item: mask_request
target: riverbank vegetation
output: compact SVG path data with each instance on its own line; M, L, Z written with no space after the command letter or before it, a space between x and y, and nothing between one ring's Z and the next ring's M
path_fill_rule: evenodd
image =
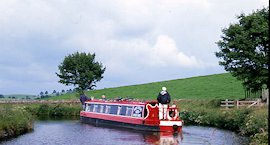
M38 117L74 117L79 116L79 114L81 110L81 105L79 104L33 104L35 105L31 105L25 106L25 110L26 110L32 114L33 116Z
M220 100L189 100L187 101L181 101L177 103L181 109L180 116L184 121L184 125L197 125L217 127L223 129L231 130L240 134L246 136L250 137L250 144L254 145L261 144L268 144L268 107L256 108L240 108L238 109L234 108L230 109L226 109L220 108Z
M35 119L45 118L64 117L73 118L77 118L79 117L79 113L81 109L81 105L79 104L67 105L69 104L33 104L29 105L24 104L18 105L12 105L8 104L10 105L0 105L0 141L4 139L11 138L30 131L33 129L33 123Z
M11 105L0 105L0 141L3 139L12 137L17 136L21 134L32 130L33 128L33 119L32 115L21 107L14 107Z

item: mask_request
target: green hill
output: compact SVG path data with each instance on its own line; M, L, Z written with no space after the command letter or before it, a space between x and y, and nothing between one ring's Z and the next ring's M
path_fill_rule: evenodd
M221 74L217 74L205 76L201 76L189 78L173 80L136 85L119 87L113 88L109 88L97 90L93 90L86 92L87 97L91 97L92 96L99 99L101 95L105 94L108 98L123 97L121 98L129 97L134 98L151 100L155 100L162 86L165 86L173 99L240 99L244 98L244 90L241 84L241 82L232 77L230 73L225 73ZM54 100L63 99L77 99L75 92L70 94L67 94L55 97L49 98Z

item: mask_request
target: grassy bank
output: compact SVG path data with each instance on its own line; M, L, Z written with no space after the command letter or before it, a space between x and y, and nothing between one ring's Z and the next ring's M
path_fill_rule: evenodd
M26 110L33 115L37 117L66 117L79 116L79 114L81 110L82 109L80 104L75 104L71 105L65 104L37 104L33 105L29 105L25 106L25 110Z
M24 133L32 130L33 128L33 118L31 114L20 107L13 107L10 105L0 105L0 140L12 137L17 136Z
M250 142L252 145L263 144L268 144L268 108L265 107L261 108L256 108L248 109L244 108L240 109L223 109L219 107L219 100L212 100L208 101L202 100L191 100L187 101L182 101L177 103L181 108L180 116L184 121L186 125L190 124L195 125L209 126L216 127L233 131L241 134L242 135L250 137Z

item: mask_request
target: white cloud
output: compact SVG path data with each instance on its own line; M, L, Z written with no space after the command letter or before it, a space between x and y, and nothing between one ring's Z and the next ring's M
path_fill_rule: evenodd
M1 74L0 77L0 92L23 92L31 90L42 90L65 87L59 84L56 77L57 67L67 54L73 53L75 51L82 51L96 53L97 60L102 62L107 68L105 74L103 86L109 88L111 83L114 86L126 84L127 85L189 76L221 72L217 59L213 53L218 50L216 43L220 38L221 29L227 26L232 22L237 20L235 16L243 12L250 13L254 10L270 4L267 0L230 0L226 1L216 0L171 0L167 1L161 0L156 1L134 0L127 0L110 1L106 0L94 1L83 1L61 0L55 1L33 0L0 0L0 67ZM11 84L17 82L16 89L11 88L4 84Z
M167 66L177 66L192 67L196 67L200 66L200 62L197 60L195 56L188 56L182 52L178 49L174 40L168 36L166 35L159 35L155 44L150 50L148 56L151 59L145 62L149 63L150 65L166 67Z
M160 67L160 66L164 67L173 66L196 67L200 66L201 62L197 60L195 56L188 56L182 52L178 49L174 40L168 36L166 35L159 35L156 39L155 43L151 45L148 41L140 39L134 39L130 41L125 42L113 40L110 43L111 49L116 53L109 53L111 59L112 56L115 60L122 60L127 61L127 64L132 63L129 61L140 63L140 65L146 65L154 67ZM131 57L133 60L130 60Z

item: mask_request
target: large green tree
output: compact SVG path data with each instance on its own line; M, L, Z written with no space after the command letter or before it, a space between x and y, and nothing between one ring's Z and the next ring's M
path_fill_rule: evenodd
M238 18L239 22L234 24L230 24L229 27L222 30L223 34L221 37L222 39L216 43L220 47L220 51L215 53L217 57L223 59L223 60L218 63L223 66L224 66L225 70L231 72L233 76L242 81L247 90L256 91L260 90L266 84L268 89L269 87L267 82L269 78L268 74L269 60L269 7L254 11L254 12L249 15L242 14L236 18Z
M83 91L88 89L92 90L96 85L94 85L104 77L102 76L105 71L105 67L103 67L102 63L95 61L95 54L86 53L82 53L76 52L76 53L69 55L65 57L63 62L58 66L60 72L55 74L60 78L59 82L66 85L74 85L78 91Z

